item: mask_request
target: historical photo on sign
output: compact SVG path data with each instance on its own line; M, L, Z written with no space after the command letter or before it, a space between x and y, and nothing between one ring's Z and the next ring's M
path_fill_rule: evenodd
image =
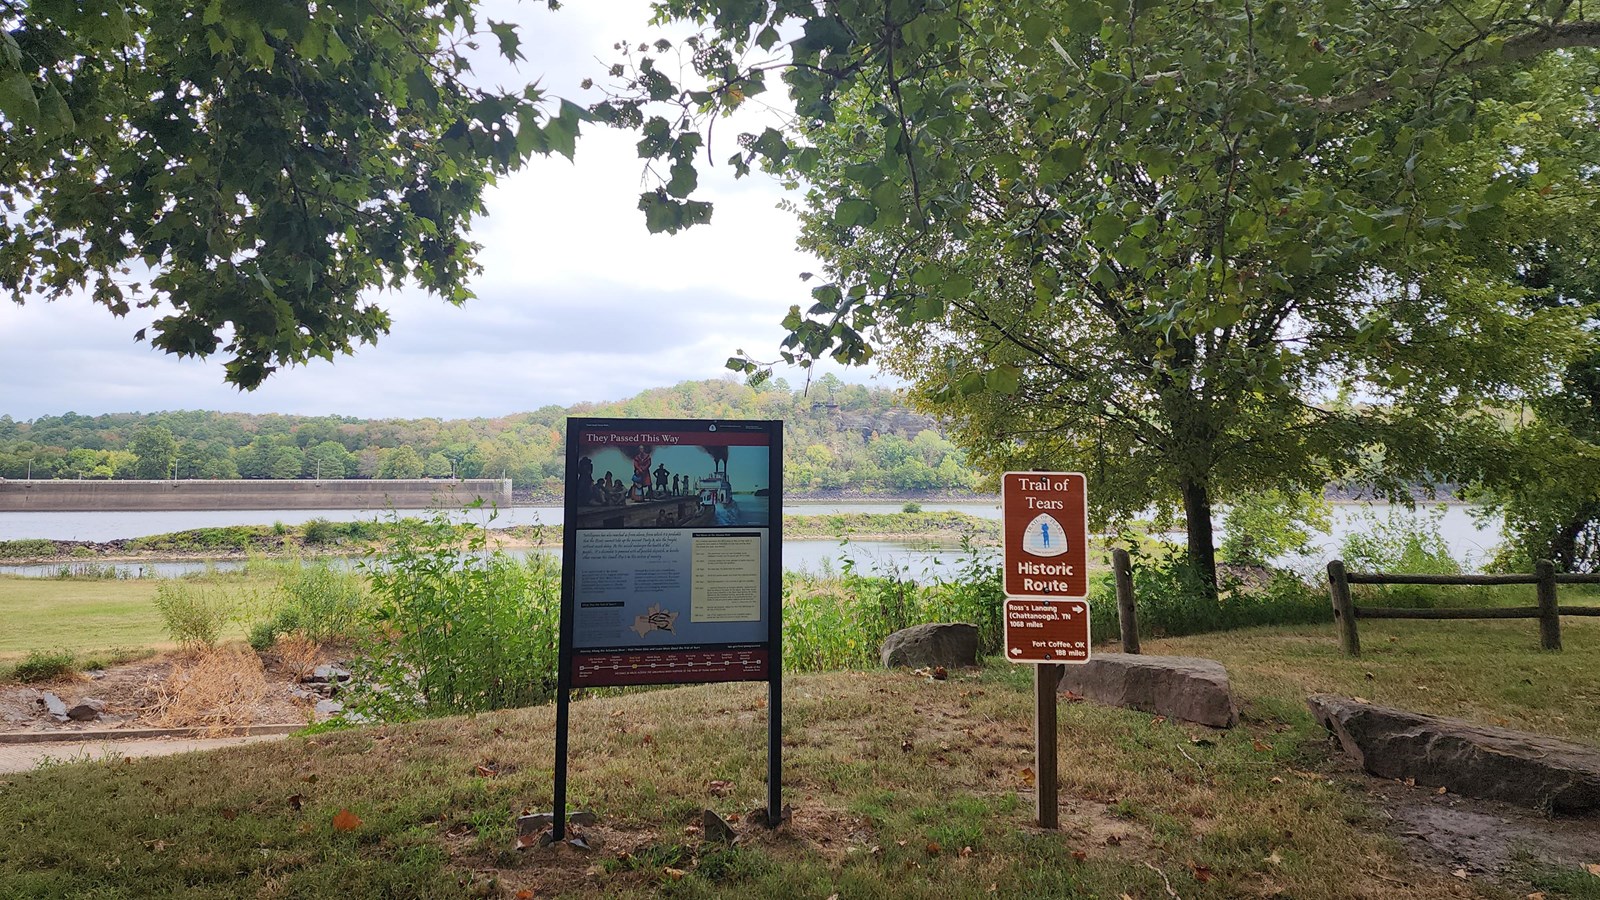
M686 433L627 433L600 431L580 435L576 477L573 483L577 508L576 525L581 528L693 528L767 525L769 518L769 447L731 443L746 436Z

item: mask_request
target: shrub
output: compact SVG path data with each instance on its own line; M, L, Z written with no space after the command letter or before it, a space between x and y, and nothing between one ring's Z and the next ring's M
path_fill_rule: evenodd
M24 559L56 556L56 546L53 541L45 539L19 539L0 541L0 559Z
M354 665L357 678L346 708L371 718L389 720L505 708L543 702L554 696L561 582L557 565L541 555L520 561L499 552L487 553L484 531L454 524L442 515L427 521L408 520L394 524L391 547L368 571L380 633L370 638Z
M904 513L913 514L922 512L922 508L919 503L912 501L904 504L901 511Z
M1135 552L1133 569L1136 615L1140 636L1178 636L1257 626L1303 624L1330 621L1333 615L1326 597L1292 573L1274 570L1257 583L1224 580L1215 599L1208 595L1186 553L1172 548L1152 552ZM1107 574L1091 584L1091 630L1098 640L1107 640L1120 632L1113 580Z
M74 654L67 650L47 651L36 651L30 652L26 658L13 667L12 676L15 680L25 683L31 683L55 680L72 674L77 670Z
M340 529L332 522L325 518L318 517L305 522L302 526L302 536L305 543L312 546L336 544L340 536Z
M1238 565L1266 566L1274 559L1292 553L1309 552L1311 536L1315 533L1327 534L1331 527L1331 507L1322 495L1304 491L1291 494L1275 488L1249 494L1230 504L1224 518L1224 539L1218 550L1221 560Z
M155 603L170 637L183 648L189 650L215 648L225 628L236 617L237 605L227 595L218 590L177 581L167 580L157 587Z
M1459 574L1462 567L1452 556L1440 529L1443 507L1431 514L1391 510L1386 519L1380 519L1369 510L1358 517L1359 524L1342 541L1341 555L1348 571L1418 574ZM1469 589L1420 585L1358 585L1352 587L1358 601L1377 602L1382 605L1425 608L1442 604L1468 602L1476 595Z

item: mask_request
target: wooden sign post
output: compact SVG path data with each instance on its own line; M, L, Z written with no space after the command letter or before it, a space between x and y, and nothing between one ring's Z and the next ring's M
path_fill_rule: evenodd
M1002 480L1005 656L1014 663L1035 665L1035 734L1036 814L1040 828L1059 828L1057 760L1057 691L1064 665L1088 663L1090 654L1087 560L1087 522L1086 477L1078 473L1010 472Z

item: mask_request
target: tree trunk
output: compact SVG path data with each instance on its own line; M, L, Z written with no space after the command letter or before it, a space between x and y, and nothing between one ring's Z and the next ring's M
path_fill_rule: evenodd
M1186 518L1187 548L1190 561L1201 580L1203 588L1210 597L1215 598L1217 593L1216 557L1208 486L1205 482L1185 477L1180 483Z

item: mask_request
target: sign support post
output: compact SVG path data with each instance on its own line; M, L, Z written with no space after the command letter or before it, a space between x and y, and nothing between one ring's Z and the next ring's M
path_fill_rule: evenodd
M1036 815L1039 828L1059 829L1058 728L1057 690L1066 664L1087 664L1090 654L1089 610L1087 600L1087 509L1085 476L1078 473L1006 473L1002 480L1005 655L1010 662L1035 666L1035 759Z

